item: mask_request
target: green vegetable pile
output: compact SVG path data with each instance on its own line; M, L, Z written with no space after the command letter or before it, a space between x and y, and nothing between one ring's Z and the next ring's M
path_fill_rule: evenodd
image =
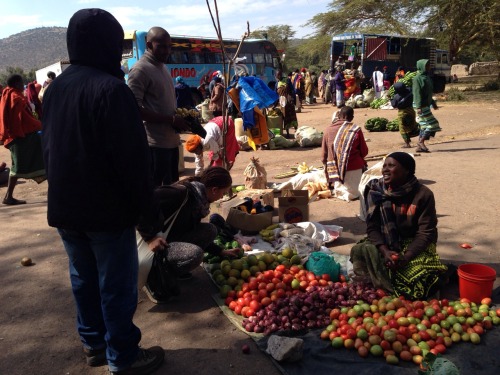
M365 124L365 129L371 132L381 132L386 130L386 127L389 121L388 119L379 117L375 117L367 120Z
M217 235L214 241L214 244L220 247L224 250L236 249L237 248L239 249L238 258L240 258L244 255L244 251L236 240L228 240L221 235ZM223 259L233 259L222 256L212 254L205 251L203 259L204 262L210 264L220 263Z
M393 120L388 122L386 126L386 130L391 131L398 131L399 129L399 119L395 119Z
M370 104L370 108L374 109L378 109L385 104L389 102L389 99L387 98L377 98L379 99L374 99Z

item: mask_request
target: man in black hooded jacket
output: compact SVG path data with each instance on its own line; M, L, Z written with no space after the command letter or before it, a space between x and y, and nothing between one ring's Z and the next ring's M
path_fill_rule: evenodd
M48 88L44 96L43 146L48 180L48 224L57 228L69 258L70 277L77 310L77 327L88 365L96 366L108 363L111 374L149 374L160 366L164 358L164 350L158 346L146 350L139 348L141 333L132 321L137 305L137 285L138 267L135 226L145 207L150 207L153 188L147 141L138 106L132 93L125 83L120 65L124 30L112 15L102 9L81 9L70 19L67 34L67 46L71 65Z

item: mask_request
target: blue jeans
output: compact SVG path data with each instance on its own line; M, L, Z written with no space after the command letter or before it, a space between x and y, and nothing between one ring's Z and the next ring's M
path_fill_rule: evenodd
M83 232L71 230L58 229L60 235L69 258L70 279L77 309L77 329L84 347L91 349L100 349L105 348L110 371L118 371L128 368L137 358L141 336L140 329L133 324L133 317L136 309L138 296L137 288L138 266L138 257L135 232L135 228L131 227L122 231L108 232Z
M168 148L150 147L153 167L153 177L155 186L169 185L179 180L178 163L179 165L179 152L178 148Z

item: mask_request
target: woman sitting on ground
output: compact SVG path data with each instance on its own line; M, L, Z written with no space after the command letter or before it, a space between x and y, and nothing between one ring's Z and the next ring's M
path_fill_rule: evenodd
M435 293L438 289L447 269L446 265L442 264L436 251L437 233L437 220L434 196L431 190L419 182L415 176L415 161L411 155L403 152L394 152L386 157L382 170L383 178L369 182L365 189L364 195L367 207L367 238L354 246L351 251L350 260L353 265L354 279L371 282L375 287L381 287L394 294L413 300L425 299Z
M138 232L142 238L148 245L150 252L142 255L139 249L139 288L145 286L146 292L152 301L156 303L161 303L166 301L158 301L152 294L146 282L150 269L154 252L167 248L167 258L177 276L186 276L201 263L204 251L219 255L232 256L236 252L231 250L223 250L217 246L213 242L217 235L217 229L213 224L200 221L209 214L210 204L222 198L232 186L232 179L228 171L221 167L209 167L198 177L192 177L173 184L160 186L154 191L158 202L157 213L150 218L143 217L137 227ZM172 225L165 238L161 233L166 231L170 223L174 220Z
M348 201L353 200L359 197L358 187L362 176L362 170L366 165L364 158L368 153L368 149L361 128L353 123L354 111L352 107L344 106L335 114L332 120L332 124L325 129L322 141L322 161L325 168L325 173L328 184L333 190L333 195L340 199Z

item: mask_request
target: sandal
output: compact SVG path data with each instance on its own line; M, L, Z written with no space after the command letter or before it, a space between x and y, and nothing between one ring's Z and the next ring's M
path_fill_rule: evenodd
M12 197L10 198L4 198L2 202L3 204L8 205L15 205L26 204L26 201L24 200L19 200Z
M405 145L401 146L401 148L411 148L411 144L403 144Z
M429 153L431 152L427 149L425 149L419 146L418 145L415 151L418 152L425 153Z

